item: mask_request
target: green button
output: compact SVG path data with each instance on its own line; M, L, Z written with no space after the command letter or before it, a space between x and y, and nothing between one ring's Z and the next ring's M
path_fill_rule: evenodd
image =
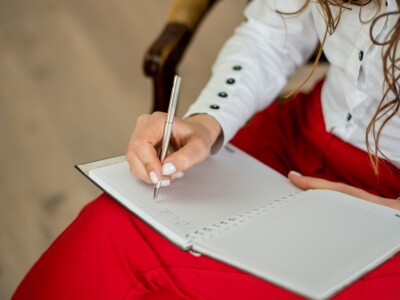
M234 70L238 71L242 69L243 68L239 65L235 65L233 68L233 70Z
M219 92L218 95L220 97L225 98L229 95L225 92Z
M216 109L214 110L221 108L217 105L213 104L214 105L210 105L211 110L212 109Z
M230 78L226 80L226 83L229 84L234 84L235 83L235 79L231 78Z
M362 51L360 51L359 54L359 61L362 61L364 56L364 52Z

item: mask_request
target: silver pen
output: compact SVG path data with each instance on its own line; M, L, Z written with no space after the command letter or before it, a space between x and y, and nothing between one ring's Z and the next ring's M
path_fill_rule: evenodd
M169 145L172 130L173 122L177 105L177 100L178 100L181 82L181 77L175 75L171 94L168 111L167 115L167 119L164 127L162 144L160 156L159 158L162 165L166 155ZM163 177L162 174L160 179L155 185L153 198L156 199L158 195Z

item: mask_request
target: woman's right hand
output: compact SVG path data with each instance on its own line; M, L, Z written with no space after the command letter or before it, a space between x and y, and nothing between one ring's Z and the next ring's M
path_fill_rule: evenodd
M171 146L173 146L173 152L168 153L162 166L158 156L158 148L162 142L164 126L166 119L166 113L156 112L150 115L142 115L137 119L136 126L129 143L126 153L126 158L129 163L131 174L138 177L149 184L155 184L164 175L170 177L175 174L179 174L207 157L213 144L221 133L221 127L214 117L204 114L199 114L191 116L183 120L178 118L174 118L171 137ZM168 185L171 179L165 179L162 185Z

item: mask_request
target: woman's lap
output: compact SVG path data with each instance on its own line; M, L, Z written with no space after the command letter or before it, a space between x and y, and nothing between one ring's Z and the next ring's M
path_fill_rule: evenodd
M236 269L204 256L198 257L183 251L168 241L109 197L104 194L85 207L76 219L43 255L21 284L14 299L144 299L206 299L241 299L245 297L251 299L258 299L267 297L271 299L299 299L296 295ZM353 285L337 296L337 299L376 299L393 299L400 296L397 282L400 278L400 255L397 256Z
M14 299L197 299L240 299L244 298L257 299L263 298L274 299L297 299L296 295L234 268L204 256L198 257L181 250L107 196L103 194L84 208L76 219L57 239L43 255L27 275L14 295ZM319 86L306 100L308 104L300 104L300 97L288 106L282 106L275 104L269 109L257 115L250 124L238 133L233 143L284 174L293 169L305 174L346 182L383 194L388 190L390 194L396 192L398 176L393 176L393 171L384 174L385 182L378 183L368 166L368 157L360 155L361 151L341 142L330 134L325 133L319 99ZM400 299L400 290L397 286L400 279L400 254L358 281L338 295L336 299ZM350 166L336 166L347 161Z
M149 297L153 299L221 299L227 297L235 299L244 297L259 298L266 293L280 295L286 299L297 298L287 292L229 266L204 256L195 256L178 248L109 197L103 194L84 208L76 219L56 240L33 267L22 282L13 299L139 299Z

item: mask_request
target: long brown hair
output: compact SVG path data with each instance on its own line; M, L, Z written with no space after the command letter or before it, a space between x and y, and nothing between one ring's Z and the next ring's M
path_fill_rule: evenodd
M361 6L359 15L360 21L364 23L371 22L370 31L370 38L375 45L385 46L382 56L385 90L374 115L366 129L365 138L366 145L372 166L376 174L378 174L379 168L379 159L378 154L386 158L385 154L379 149L379 143L382 131L385 125L399 112L400 106L400 86L399 82L400 72L400 57L396 56L398 46L400 38L400 11L388 12L378 15L381 5L380 0L316 0L321 7L326 24L326 31L317 53L313 68L309 75L299 87L296 91L303 86L306 81L310 78L316 67L322 53L322 49L328 34L333 34L339 23L343 11L350 9L352 5ZM379 41L374 38L372 33L374 27L380 19L386 17L395 17L396 21L393 27L383 41ZM362 20L361 15L362 7L372 3L376 6L377 13L372 20ZM305 3L301 9L293 14L299 14L307 8L312 0L305 0ZM339 12L335 17L331 10L331 6L339 7ZM398 10L400 7L400 0L397 0ZM372 134L373 140L371 144L370 134ZM279 12L285 14L291 14L293 13ZM379 120L382 124L377 124Z

